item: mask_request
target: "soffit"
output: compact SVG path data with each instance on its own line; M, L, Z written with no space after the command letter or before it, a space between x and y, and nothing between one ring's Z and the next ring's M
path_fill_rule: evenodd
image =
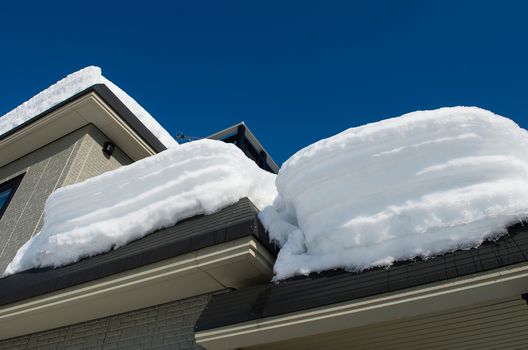
M501 299L464 308L452 309L447 305L448 309L440 312L375 324L356 328L292 339L287 341L266 344L248 348L254 350L303 349L307 350L326 349L427 349L434 350L449 349L502 350L523 348L528 342L528 308L524 300L517 298Z
M26 122L0 137L0 167L5 165L86 125L93 124L106 135L134 161L157 153L165 148L147 129L105 85L95 85L58 105Z
M276 283L245 288L213 297L199 319L195 328L197 341L208 349L238 348L348 328L352 328L399 318L418 315L428 312L436 312L451 307L462 307L499 298L521 298L521 294L528 293L528 229L521 224L508 227L508 234L497 241L486 242L478 248L458 251L426 260L402 262L388 269L379 268L357 273L342 271L330 271L298 277Z
M207 248L103 278L5 306L0 308L0 339L5 339L55 328L148 307L224 289L244 286L269 280L272 274L273 257L269 253L254 237L247 237L220 244L214 247Z
M271 279L275 251L257 217L258 211L246 197L238 202L213 214L193 217L168 228L160 230L112 251L82 260L76 263L54 269L44 268L26 271L0 279L0 338L3 339L128 311L218 290L238 288L265 282Z
M204 331L196 331L196 340L199 345L210 350L233 349L286 341L319 335L331 332L352 332L361 327L374 327L378 324L386 322L399 322L405 319L462 308L472 308L492 304L501 299L517 300L517 306L524 306L520 311L526 313L526 306L521 299L521 294L525 293L528 287L528 263L523 263L504 269L498 269L444 282L367 297L343 303L325 306L279 316L269 317ZM209 305L202 314L208 311Z

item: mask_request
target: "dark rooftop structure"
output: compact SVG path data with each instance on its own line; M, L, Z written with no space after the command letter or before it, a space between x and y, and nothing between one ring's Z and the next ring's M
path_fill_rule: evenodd
M208 138L223 141L227 143L233 143L245 153L247 157L253 160L257 165L263 169L273 173L277 173L279 169L278 165L277 165L257 139L245 124L246 123L242 122L209 136Z

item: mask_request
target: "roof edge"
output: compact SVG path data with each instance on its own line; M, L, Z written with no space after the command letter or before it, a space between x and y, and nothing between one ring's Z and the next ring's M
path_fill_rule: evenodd
M258 211L248 198L244 197L236 203L210 215L199 215L181 221L170 227L159 230L111 251L82 259L75 263L56 268L40 268L23 271L0 279L0 309L11 304L68 288L160 262L206 248L214 250L219 245L247 237L251 237L263 247L271 257L275 257L277 253L276 247L270 243L267 234L260 223L257 215Z
M157 152L161 152L167 148L139 119L111 90L109 87L102 83L97 83L81 91L59 103L29 119L6 132L0 135L0 141L14 134L40 119L53 112L86 95L90 93L95 93L129 126L149 145Z
M247 347L332 332L436 312L448 309L457 309L517 295L520 299L521 292L526 290L526 283L528 283L528 263L524 262L506 269L498 269L450 281L384 294L362 299L271 317L233 324L221 327L204 329L199 326L195 327L196 342L205 348L218 350Z
M508 234L495 241L487 241L477 248L466 250L459 250L429 259L400 262L389 268L375 268L361 272L348 272L344 270L333 270L320 273L313 273L307 276L299 276L273 283L255 286L216 296L209 302L207 310L199 318L196 330L203 331L251 321L257 322L268 317L281 317L289 314L340 303L377 297L415 288L426 289L430 286L454 281L493 271L507 270L519 264L528 264L528 229L520 223L508 228ZM331 292L339 289L339 293Z

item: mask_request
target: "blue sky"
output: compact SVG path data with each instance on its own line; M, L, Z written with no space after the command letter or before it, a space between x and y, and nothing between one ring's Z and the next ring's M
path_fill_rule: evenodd
M459 105L476 105L511 118L524 127L528 127L528 39L527 2L497 1L357 1L207 1L75 2L71 1L21 2L0 2L0 74L2 81L0 116L62 77L87 65L97 65L103 68L103 74L133 96L173 134L180 131L192 136L205 136L242 120L246 122L279 164L301 148L319 139L330 136L347 128L417 110Z

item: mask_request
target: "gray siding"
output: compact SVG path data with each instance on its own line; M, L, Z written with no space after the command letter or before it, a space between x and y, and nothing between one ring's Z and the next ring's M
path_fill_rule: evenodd
M0 168L0 183L25 172L23 180L0 222L0 271L3 271L20 246L40 230L42 223L42 214L46 198L57 188L75 183L132 162L120 149L116 149L110 158L105 157L101 150L103 145L108 139L96 128L90 125L76 131L18 160ZM198 317L209 300L210 294L195 297L109 317L6 340L0 341L0 350L23 349L195 349L201 349L194 341L194 326Z
M82 129L86 131L79 145L79 150L73 160L70 168L62 186L69 185L101 174L107 171L115 169L123 165L132 163L129 157L116 147L112 156L108 158L103 154L102 149L104 144L109 139L103 134L92 124Z
M287 350L291 349L314 350L324 349L399 350L417 349L438 350L519 350L528 348L528 308L525 302L518 296L514 298L493 301L457 309L449 309L449 305L445 305L446 311L426 314L414 317L402 318L392 321L327 333L320 334L252 347L243 348L249 350Z
M116 168L132 161L117 148L112 158L107 159L101 151L103 143L107 141L105 136L92 125L88 125L49 144L19 159L0 168L0 184L25 172L25 175L20 185L6 211L0 220L0 272L4 270L19 248L41 228L44 204L49 195L56 189L65 185L71 184Z
M207 294L135 311L47 331L21 337L0 341L0 350L22 349L26 350L33 349L103 349L107 350L120 349L202 349L195 343L193 329L196 321L211 296Z

